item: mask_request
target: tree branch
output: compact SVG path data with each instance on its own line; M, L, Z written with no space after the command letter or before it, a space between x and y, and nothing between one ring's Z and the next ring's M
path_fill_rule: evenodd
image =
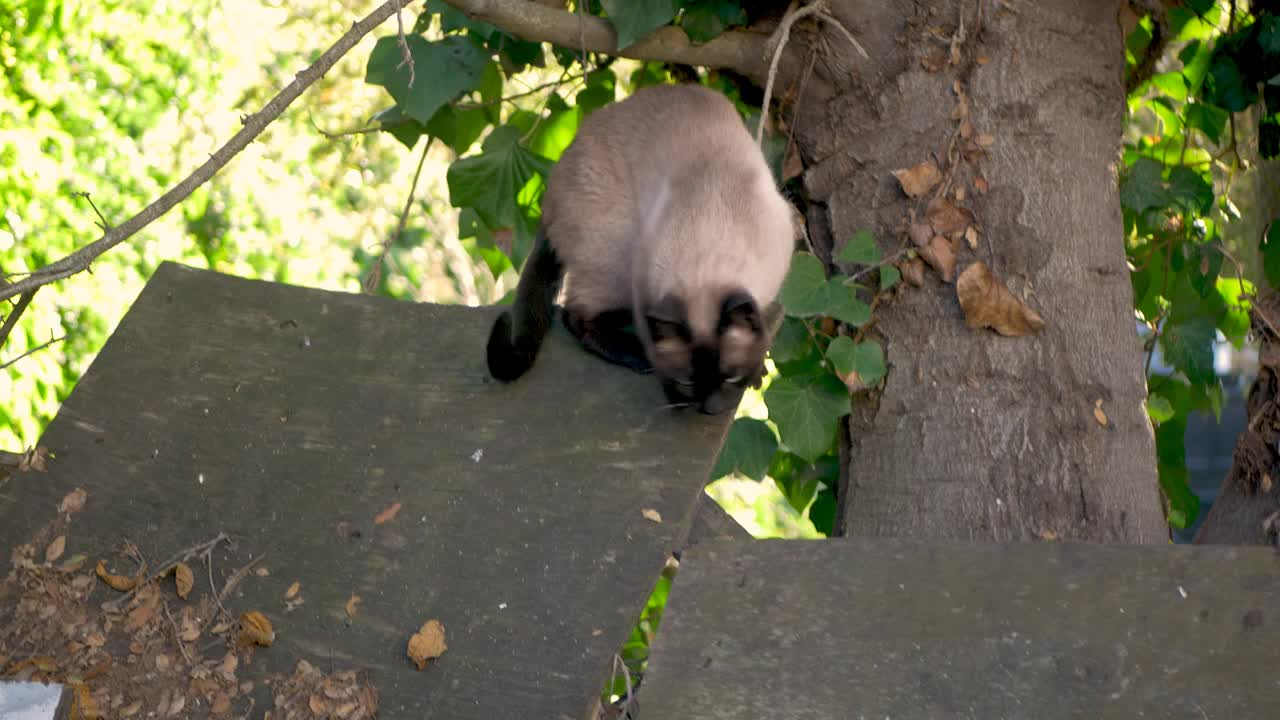
M404 0L388 0L355 24L309 67L297 74L294 79L260 111L244 119L244 127L189 176L127 221L106 231L100 239L16 281L0 284L0 301L84 271L96 257L130 237L175 206L208 180L251 142L313 83L321 77L363 37L398 10Z
M32 290L22 295L12 310L0 326L0 347L2 347L22 314L28 307L32 300L36 290Z
M615 32L608 20L588 15L579 15L529 0L444 0L473 19L485 21L528 41L546 41L563 47L642 60L651 60L732 69L757 81L765 79L769 34L748 29L726 32L704 44L694 45L680 28L669 26L662 27L629 46L619 49Z

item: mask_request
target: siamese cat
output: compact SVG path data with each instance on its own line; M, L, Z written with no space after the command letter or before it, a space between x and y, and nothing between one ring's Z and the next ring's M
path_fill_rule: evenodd
M665 85L646 88L589 116L549 177L542 201L542 218L534 247L520 275L513 308L497 317L486 348L490 373L502 382L516 379L531 367L552 319L557 293L563 290L564 324L586 349L610 362L657 375L670 402L714 415L737 406L744 388L761 382L770 335L761 309L773 303L787 274L795 243L791 206L778 190L764 158L731 102L718 92L696 85Z

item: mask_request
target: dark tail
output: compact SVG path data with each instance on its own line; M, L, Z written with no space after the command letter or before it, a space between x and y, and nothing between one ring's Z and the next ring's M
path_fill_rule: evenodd
M495 321L487 345L487 360L489 371L494 378L506 382L517 379L531 367L553 319L554 303L563 270L562 264L541 228L536 235L533 249L521 273L512 310L504 312Z

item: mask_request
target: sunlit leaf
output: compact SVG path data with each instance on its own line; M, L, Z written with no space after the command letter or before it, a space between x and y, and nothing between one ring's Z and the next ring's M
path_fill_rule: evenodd
M481 154L460 159L451 165L446 176L451 202L455 207L472 207L482 221L493 229L515 227L520 213L517 202L518 195L534 177L547 174L553 163L519 145L520 133L515 128L504 126L493 130L482 146Z
M415 83L409 88L410 70L407 65L401 66L403 60L402 51L395 36L379 38L369 57L365 79L368 83L385 87L405 113L421 123L426 123L442 105L461 94L477 87L489 58L487 52L472 39L461 36L450 36L436 42L430 42L418 35L408 35L406 41L414 61Z
M1155 422L1159 423L1164 422L1170 419L1174 416L1174 408L1168 399L1160 395L1153 394L1148 397L1146 405L1148 414Z

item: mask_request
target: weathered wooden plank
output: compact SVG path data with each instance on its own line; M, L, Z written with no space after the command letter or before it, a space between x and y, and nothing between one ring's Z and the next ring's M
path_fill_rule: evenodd
M1280 717L1280 641L1280 553L1260 548L1125 547L1054 543L940 546L853 539L825 541L707 541L685 551L638 698L641 720L734 718L808 720L839 718L1021 719L1146 718L1201 720Z
M608 365L576 348L558 325L531 374L509 387L489 380L482 351L495 311L408 303L245 280L166 263L158 270L40 441L57 455L47 474L16 474L0 492L0 550L4 556L53 515L58 499L77 486L89 490L89 505L75 517L67 552L106 553L127 536L154 562L225 530L237 539L235 555L218 554L219 577L264 552L272 575L244 582L231 610L265 610L280 636L275 647L258 654L257 669L287 672L300 657L320 667L370 668L385 718L578 718L608 676L610 656L623 644L668 554L687 538L695 508L729 419L663 410L663 395L654 380ZM448 654L422 673L404 657L406 639L428 618L440 618L448 631ZM284 614L284 590L300 580L305 604ZM375 525L373 517L395 501L403 505L395 520ZM354 619L347 618L343 605L353 592L364 598ZM643 518L642 509L658 510L662 523Z

